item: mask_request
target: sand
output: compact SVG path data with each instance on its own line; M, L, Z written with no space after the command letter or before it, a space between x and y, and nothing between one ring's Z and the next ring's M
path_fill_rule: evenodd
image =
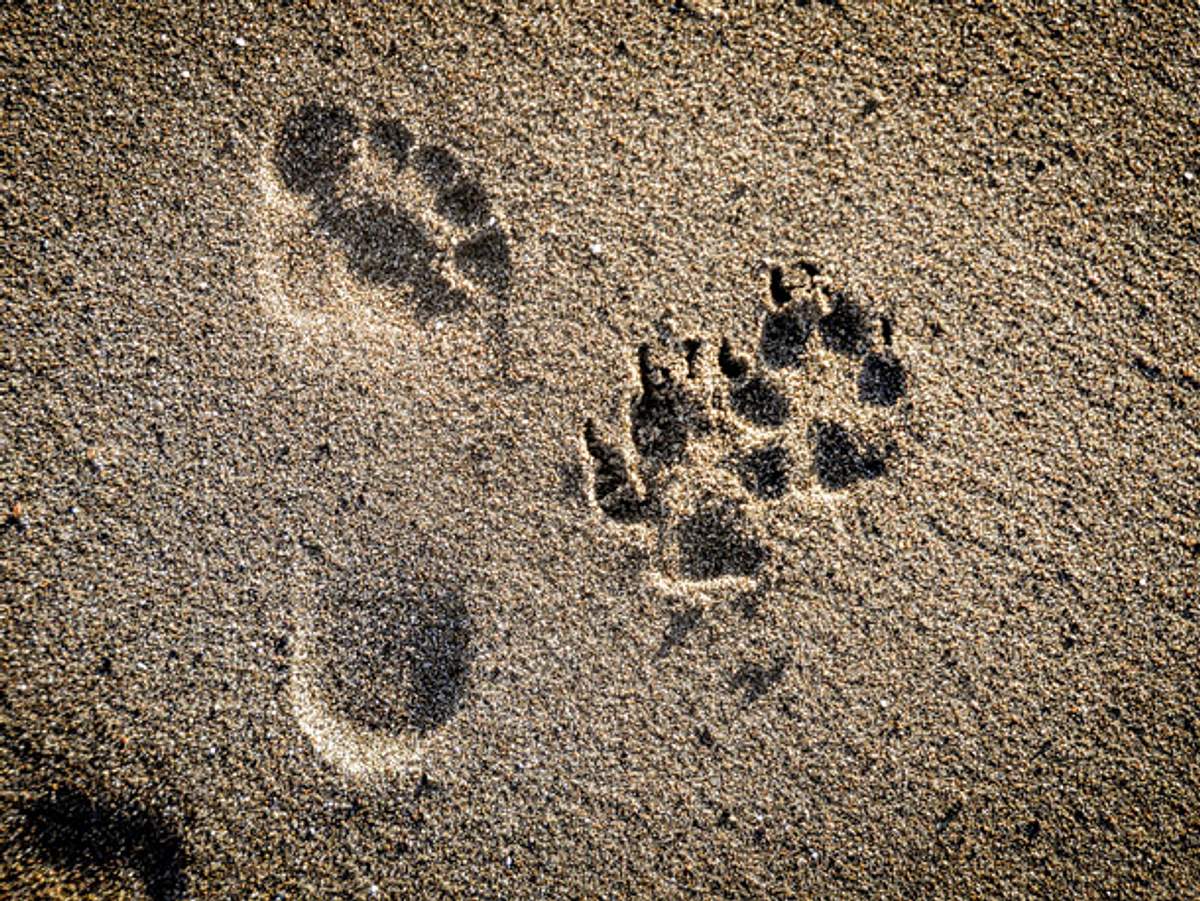
M1198 646L1200 435L1200 35L1186 5L920 6L820 2L747 6L697 0L677 4L221 8L214 10L39 4L0 11L5 83L0 425L0 893L10 897L800 896L1188 896L1200 893L1200 739Z

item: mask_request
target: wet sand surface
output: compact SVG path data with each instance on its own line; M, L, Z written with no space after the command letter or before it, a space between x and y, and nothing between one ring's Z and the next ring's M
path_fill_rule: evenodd
M254 8L224 3L217 12L41 5L0 11L5 81L3 315L0 319L0 885L9 897L910 895L1183 897L1200 892L1200 599L1200 33L1185 6L908 7L815 2L752 8L699 1L672 4Z

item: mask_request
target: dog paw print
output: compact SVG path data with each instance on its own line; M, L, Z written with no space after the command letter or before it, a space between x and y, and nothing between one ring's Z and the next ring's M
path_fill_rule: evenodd
M414 312L423 317L456 313L487 298L504 298L512 276L508 238L494 214L488 193L448 147L435 143L420 143L405 123L397 119L378 118L364 127L350 110L336 105L306 104L291 114L281 123L273 162L276 174L286 190L307 200L318 230L340 247L349 271L367 286L408 290Z
M786 284L781 268L770 270L769 296L753 346L738 348L728 338L715 342L666 336L638 347L636 386L613 423L586 422L583 438L591 475L589 491L592 502L612 522L641 531L653 544L658 568L666 577L694 581L757 577L769 558L769 543L762 524L770 507L806 492L844 493L885 475L897 449L892 436L908 387L908 374L894 351L891 320L871 317L843 292L835 290L814 266L805 265L794 284Z

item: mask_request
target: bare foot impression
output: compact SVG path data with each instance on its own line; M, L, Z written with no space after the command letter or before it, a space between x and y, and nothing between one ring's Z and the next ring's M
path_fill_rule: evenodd
M454 151L436 141L422 142L407 123L397 118L377 118L364 122L345 106L306 103L282 120L263 185L268 221L265 258L258 266L278 315L309 327L333 318L391 323L405 311L421 323L458 317L472 310L488 316L501 309L508 293L512 271L508 237L495 212L489 194ZM308 283L313 290L297 290L298 283Z
M757 524L766 508L799 491L843 494L884 475L897 448L889 436L890 421L907 389L908 375L892 348L892 324L887 318L872 319L859 305L821 279L815 266L805 265L794 286L785 283L781 268L770 271L770 298L754 348L736 349L729 340L669 339L640 345L636 353L636 386L617 423L587 422L583 439L590 472L589 498L607 520L645 536L654 552L658 574L670 583L728 581L741 587L753 586L769 559L768 546ZM801 392L812 393L817 373L829 374L835 388L844 385L850 397L830 400L854 406L854 423L821 413L820 398L802 397ZM808 419L796 410L803 399Z
M288 112L280 122L262 176L264 241L258 266L264 304L281 319L306 331L350 325L357 339L369 329L408 340L414 330L429 334L446 323L477 318L501 328L511 280L510 244L488 193L463 159L442 142L422 138L410 123L394 117L363 117L341 105L308 103ZM343 582L297 585L292 603L296 628L290 642L289 699L297 722L323 761L352 776L401 773L416 765L437 734L459 709L471 665L471 620L460 591L383 568Z

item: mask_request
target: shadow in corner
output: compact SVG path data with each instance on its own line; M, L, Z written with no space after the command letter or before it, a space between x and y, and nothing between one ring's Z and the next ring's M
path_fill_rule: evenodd
M76 788L68 787L49 792L24 806L24 834L39 857L54 866L83 871L93 871L124 865L138 872L150 898L160 901L183 898L186 890L185 855L182 838L155 814L132 802L115 805L93 798Z

